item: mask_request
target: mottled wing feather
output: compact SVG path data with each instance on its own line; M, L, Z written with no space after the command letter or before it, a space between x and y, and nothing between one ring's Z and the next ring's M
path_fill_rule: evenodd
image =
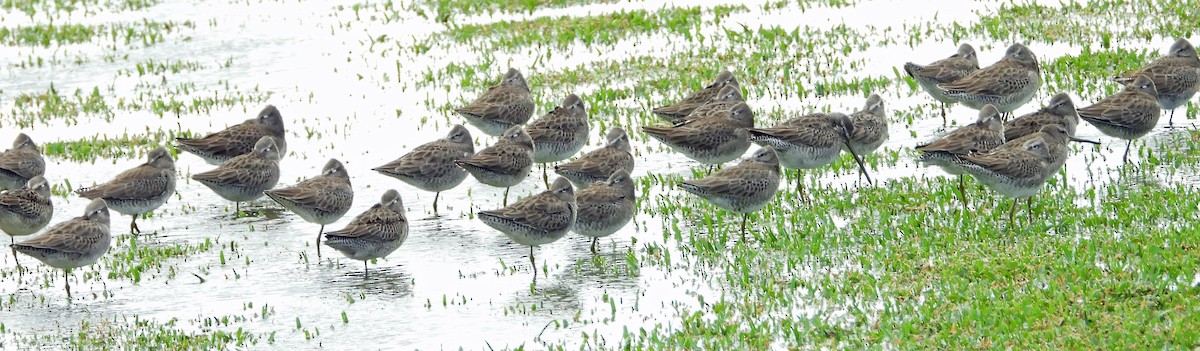
M48 230L43 234L31 239L23 241L17 245L40 249L57 251L62 253L77 254L82 254L86 253L105 236L105 227L100 223L89 221L82 217L77 217L57 225Z
M285 198L304 208L314 209L321 212L330 213L343 212L347 206L344 206L351 201L353 196L351 187L345 179L329 176L317 176L303 181L291 187L268 190L271 194Z
M480 168L503 174L515 174L520 172L526 168L531 166L532 160L524 154L525 152L520 146L509 144L492 145L469 158L464 159L459 162Z
M387 241L394 240L403 229L402 227L407 221L404 215L391 210L379 204L376 204L369 209L355 218L344 228L340 230L324 233L328 237L337 237L356 238L383 241Z
M194 174L192 178L198 180L218 184L229 184L242 181L247 178L255 180L255 183L264 183L274 175L273 168L277 167L271 162L251 154L246 154L234 158L218 168L205 172Z
M174 173L160 170L148 165L141 165L132 169L122 172L111 181L93 187L80 189L78 193L82 196L89 199L104 198L133 199L142 199L154 197L167 191L170 186L170 177L174 177Z

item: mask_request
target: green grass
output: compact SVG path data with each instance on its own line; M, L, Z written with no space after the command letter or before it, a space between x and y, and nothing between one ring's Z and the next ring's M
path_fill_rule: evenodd
M532 13L537 10L543 9L558 8L591 4L612 3L620 2L620 0L483 0L425 0L413 2L407 9L425 18L432 16L438 22L452 22L456 16L464 16L487 15L499 13Z
M72 44L93 43L114 49L121 47L148 47L164 41L166 37L184 29L194 29L195 25L190 22L177 23L173 22L156 22L145 20L139 22L105 25L57 24L41 24L30 26L0 27L0 45L11 46L33 46L48 47Z
M80 163L93 163L99 160L134 159L142 159L145 153L157 146L170 144L178 136L188 136L186 135L178 135L173 131L158 131L145 135L123 135L111 137L100 135L81 140L48 142L43 145L43 155L52 158L61 158Z

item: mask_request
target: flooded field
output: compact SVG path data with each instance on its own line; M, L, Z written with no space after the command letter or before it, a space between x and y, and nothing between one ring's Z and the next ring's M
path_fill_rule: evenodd
M88 201L72 193L145 161L146 152L179 136L201 136L241 122L271 103L281 109L288 136L280 187L317 175L329 157L341 160L349 170L356 197L349 214L325 229L339 229L393 188L401 193L410 223L410 237L396 253L370 263L370 277L364 277L361 264L326 248L318 259L313 239L319 228L264 197L250 204L250 216L234 216L234 206L189 176L214 168L198 157L177 151L178 190L169 203L138 222L143 235L127 234L129 216L112 215L113 247L97 264L74 271L68 301L61 272L22 255L23 273L7 248L0 250L0 349L663 349L862 349L1009 348L1192 349L1200 346L1200 228L1200 132L1196 132L1197 98L1176 110L1171 130L1165 112L1154 132L1135 143L1130 165L1121 165L1126 143L1083 123L1076 136L1102 141L1099 147L1076 145L1065 168L1035 197L1032 220L1020 209L1014 225L1006 221L1012 200L969 181L970 212L960 211L956 178L916 163L912 147L975 120L976 110L953 105L944 126L939 107L901 68L905 62L927 63L951 55L960 42L975 45L981 66L998 61L1009 43L1023 42L1039 57L1044 81L1041 91L1017 115L1037 110L1056 92L1067 92L1083 107L1121 89L1111 78L1160 57L1177 37L1199 43L1200 2L1175 0L1146 4L1109 0L1069 3L1046 1L753 1L378 1L0 0L0 143L26 132L43 148L54 195L54 224L80 215ZM584 151L601 146L603 131L618 125L632 132L639 213L626 228L600 241L599 254L590 253L590 238L574 235L536 249L537 268L529 266L528 250L474 218L477 211L501 208L504 190L469 180L440 196L438 216L433 214L433 195L371 170L465 122L454 111L497 82L510 66L525 73L540 117L570 93L581 95L590 112L593 137ZM773 204L752 216L748 243L738 239L740 218L676 189L676 183L704 175L708 169L643 134L638 126L662 123L649 112L707 84L724 68L735 73L760 126L812 111L854 111L872 93L881 94L888 109L891 139L866 160L875 184L867 186L850 156L802 175L814 201L801 202L791 170ZM543 191L540 165L512 191L513 200ZM496 141L470 126L478 150Z

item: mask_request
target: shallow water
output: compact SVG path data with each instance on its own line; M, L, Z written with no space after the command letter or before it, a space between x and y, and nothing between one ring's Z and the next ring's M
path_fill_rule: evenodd
M82 323L137 318L164 322L179 319L178 328L195 331L244 329L261 337L273 333L275 348L355 348L390 347L436 349L534 346L543 341L577 343L582 332L616 343L623 333L678 321L677 312L702 303L702 296L720 295L719 274L700 276L694 270L645 265L630 273L626 252L644 252L648 246L675 247L684 243L664 238L661 219L643 212L626 228L601 242L601 255L594 259L586 239L574 235L534 250L540 272L535 281L528 262L528 251L472 218L471 212L500 207L503 190L468 181L441 195L441 217L431 216L433 196L370 170L443 133L461 120L438 107L471 99L479 91L459 89L454 81L419 87L423 73L480 59L468 46L448 43L418 55L404 48L447 27L403 9L393 23L356 19L351 1L235 2L167 1L142 10L71 15L52 19L57 23L103 24L151 21L185 23L154 45L69 44L49 47L1 46L0 116L14 110L18 94L46 92L51 82L59 92L100 90L132 100L140 94L183 101L235 93L264 99L180 114L116 110L111 123L100 116L81 115L75 125L56 119L24 130L40 143L165 130L208 133L249 118L268 102L280 107L290 134L280 186L317 174L327 158L336 157L349 167L357 197L348 216L325 229L336 229L376 202L385 189L398 188L409 213L411 236L398 251L370 266L370 277L364 280L361 263L343 258L327 247L317 260L313 241L319 228L285 211L251 218L232 218L233 206L187 176L212 168L193 155L180 155L178 196L148 219L139 220L142 231L156 234L116 241L110 254L127 250L131 239L143 247L196 246L211 240L213 248L166 259L160 267L142 273L141 282L107 277L110 267L102 263L74 272L74 303L67 304L61 274L22 256L32 272L18 275L9 251L0 252L0 314L6 333L0 333L0 347L14 347L22 337L69 334ZM920 10L933 1L913 1L905 4L866 1L853 7L765 10L756 2L717 25L704 24L703 31L760 26L829 28L841 22L858 29L934 20ZM493 73L513 65L529 75L637 55L668 57L689 47L667 44L680 38L669 35L635 35L609 51L574 43L562 50L533 46L529 51L555 50L553 60L506 52L493 53ZM923 114L909 126L895 118L885 150L901 150L901 162L872 171L876 184L903 177L941 178L940 170L919 167L907 155L909 147L944 132L940 117ZM925 42L915 46L888 45L850 54L865 64L852 75L887 75L904 60L927 62L949 55L955 43ZM1119 165L1123 145L1082 124L1078 136L1106 142L1097 152L1085 147L1067 163L1069 182L1105 185L1120 178L1093 176ZM130 158L79 163L48 157L47 178L57 186L83 187L107 179L143 160ZM484 24L499 20L582 15L686 5L666 0L540 10L530 14L504 14L458 17L456 22ZM634 175L662 174L689 177L694 163L639 135L634 138L638 165ZM815 109L852 110L862 105L861 96L836 96L801 100L793 97L747 96L755 110L782 108L796 113ZM146 59L195 61L207 69L148 76L114 74ZM905 88L883 93L890 111L930 110L931 99ZM938 14L936 21L969 22L995 3L976 2ZM55 198L55 223L79 215L86 202L73 195ZM836 188L861 186L855 170L822 174L820 182ZM10 27L51 21L42 14L30 17L15 11L0 14L0 21ZM29 57L82 59L82 64L63 63L25 69L13 65ZM511 192L514 199L542 190L539 168ZM1076 53L1079 47L1030 45L1044 59ZM995 62L1006 43L978 44L981 65ZM953 124L973 121L976 112L958 106L950 111ZM655 186L641 201L682 194ZM204 321L242 315L247 319L215 327ZM113 214L112 229L124 233L129 217ZM567 92L535 91L542 101L556 101ZM196 85L188 94L164 91L185 81ZM5 122L0 140L11 140L20 130ZM646 101L605 101L623 108L640 108ZM478 149L493 141L472 128ZM809 318L826 310L816 307L794 313ZM1176 177L1195 183L1195 176L1171 173L1153 181ZM576 92L584 96L600 87L589 83ZM385 34L395 41L372 44L369 39ZM1169 39L1144 44L1146 49L1161 49ZM637 79L627 78L613 84L634 87ZM799 280L825 273L801 270ZM624 116L593 116L608 122L623 120ZM1017 112L1029 112L1042 102L1040 98ZM1151 145L1168 132L1160 128L1150 140ZM254 206L276 208L269 200L261 199ZM862 270L847 258L844 270ZM320 332L308 341L304 332ZM585 151L599 146L597 137Z

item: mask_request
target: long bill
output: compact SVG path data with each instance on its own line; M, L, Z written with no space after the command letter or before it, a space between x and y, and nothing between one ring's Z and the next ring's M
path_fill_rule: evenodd
M1087 143L1095 145L1099 145L1102 144L1098 141L1092 140L1073 137L1068 137L1069 141L1077 142L1082 143Z
M874 185L865 167L864 162L860 156L856 154L852 147L850 145L848 138L844 139L844 141L846 148L852 156L856 162L860 169L860 170L865 177L869 185Z

